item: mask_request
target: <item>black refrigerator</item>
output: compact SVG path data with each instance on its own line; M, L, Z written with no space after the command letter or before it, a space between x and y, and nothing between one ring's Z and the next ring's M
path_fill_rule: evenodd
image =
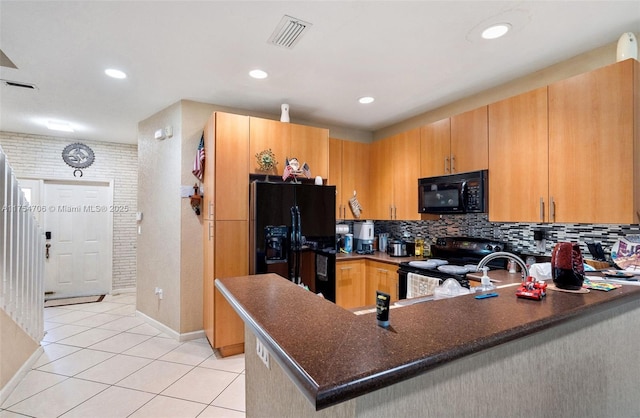
M250 185L250 274L276 273L295 283L308 286L311 291L322 294L326 299L335 302L335 256L336 252L335 229L335 186L329 186L288 182L253 181Z

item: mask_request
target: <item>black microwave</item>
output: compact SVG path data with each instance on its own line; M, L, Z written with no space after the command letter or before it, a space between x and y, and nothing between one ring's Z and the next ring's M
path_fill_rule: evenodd
M488 193L488 170L477 171L436 177L422 178L418 180L418 212L432 214L448 214L481 213L486 212Z

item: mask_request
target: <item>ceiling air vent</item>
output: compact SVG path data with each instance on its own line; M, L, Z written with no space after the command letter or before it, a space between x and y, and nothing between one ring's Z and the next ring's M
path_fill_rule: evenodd
M296 18L286 15L281 20L272 34L268 41L269 42L275 45L291 49L295 46L300 39L307 31L312 24Z
M0 82L1 82L5 85L11 87L16 87L34 90L38 87L34 84L7 80L1 79Z
M17 69L17 67L1 49L0 52L0 66L6 67L9 68Z

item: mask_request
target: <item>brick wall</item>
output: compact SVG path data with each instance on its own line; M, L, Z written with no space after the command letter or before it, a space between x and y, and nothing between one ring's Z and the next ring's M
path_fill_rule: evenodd
M62 150L69 144L77 142L83 143L92 148L95 154L95 163L83 171L82 180L113 180L113 204L129 208L127 212L113 212L113 270L112 286L113 290L132 288L136 288L136 254L137 226L135 216L137 209L137 145L110 143L6 132L0 131L0 145L4 151L17 177L63 180L74 180L73 169L62 160Z

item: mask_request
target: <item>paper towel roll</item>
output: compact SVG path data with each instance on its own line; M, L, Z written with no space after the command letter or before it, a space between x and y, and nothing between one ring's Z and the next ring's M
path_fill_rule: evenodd
M343 235L349 233L349 226L345 224L337 224L336 227L336 234L341 234Z

